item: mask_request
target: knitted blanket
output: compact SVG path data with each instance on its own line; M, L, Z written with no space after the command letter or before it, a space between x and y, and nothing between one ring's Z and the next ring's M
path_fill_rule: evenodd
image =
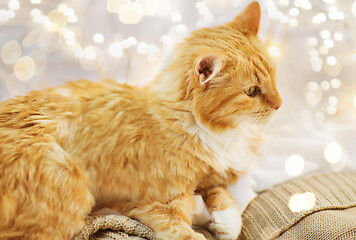
M261 194L249 203L242 216L243 222L241 234L237 240L269 240L273 239L284 240L302 240L306 239L315 240L356 240L356 173L328 173L300 179L281 184Z
M82 230L73 240L157 240L155 233L148 227L135 220L125 216L119 214L112 211L108 209L106 209L96 214L103 214L98 216L91 216L87 218L85 222L85 226ZM205 236L207 240L215 240L215 238L206 230L199 228L195 228L196 231L201 233Z
M156 236L152 230L146 226L137 221L122 215L112 214L113 215L94 216L86 218L86 224L84 228L74 239L77 240L97 240L101 239L126 240L157 240Z
M328 173L296 180L282 184L262 193L253 200L249 204L242 215L243 223L242 230L238 240L269 240L273 239L282 240L302 240L306 239L315 240L356 240L356 173ZM152 230L139 222L124 216L116 214L112 215L96 216L87 218L85 228L76 236L75 240L102 240L106 239L133 240L156 240L157 238ZM206 230L202 229L196 231L200 231L209 240L214 240L213 236Z

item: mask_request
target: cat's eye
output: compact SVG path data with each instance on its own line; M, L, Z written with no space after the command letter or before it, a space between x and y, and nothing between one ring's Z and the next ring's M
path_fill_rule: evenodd
M253 86L248 88L244 90L243 90L246 95L250 97L254 97L255 96L259 93L260 93L260 90L258 86Z

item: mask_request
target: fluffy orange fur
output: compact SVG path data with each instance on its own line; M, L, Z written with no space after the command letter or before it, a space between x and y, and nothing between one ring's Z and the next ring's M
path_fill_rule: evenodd
M201 193L210 213L238 207L225 188L237 180L239 174L249 162L249 157L258 137L257 128L268 119L282 103L275 85L274 69L256 37L260 16L260 9L257 2L253 2L231 23L211 28L199 29L177 46L167 66L149 86L140 88L111 81L93 82L82 80L44 91L37 91L0 103L0 239L71 239L83 226L85 217L94 209L104 207L113 207L151 227L157 234L159 239L206 239L191 229L191 217L195 204L192 196L196 193Z

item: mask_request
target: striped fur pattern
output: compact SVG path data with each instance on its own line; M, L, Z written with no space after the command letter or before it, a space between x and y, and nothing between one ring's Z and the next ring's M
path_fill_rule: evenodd
M260 16L260 9L257 2L253 2L231 23L213 28L199 29L177 46L166 67L151 84L143 88L135 87L109 80L98 82L82 80L44 91L37 91L0 103L0 239L59 240L72 238L83 226L85 217L93 210L103 207L111 207L130 217L137 219L154 230L159 239L204 240L204 236L192 230L191 225L195 204L192 196L196 193L202 194L212 218L211 228L219 239L235 239L239 231L239 212L235 202L226 190L227 185L237 181L239 173L252 164L253 154L257 147L259 129L281 105L281 100L276 89L274 69L256 37Z

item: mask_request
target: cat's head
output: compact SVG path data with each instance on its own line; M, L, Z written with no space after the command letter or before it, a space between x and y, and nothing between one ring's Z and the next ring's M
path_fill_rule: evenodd
M214 131L220 131L236 127L240 122L262 123L267 121L270 117L281 105L282 101L276 88L275 77L275 70L270 60L257 37L260 20L260 5L256 2L252 2L230 23L216 27L199 29L193 32L180 47L181 54L185 59L183 64L187 67L185 81L182 85L181 97L192 101L193 112L199 123Z

